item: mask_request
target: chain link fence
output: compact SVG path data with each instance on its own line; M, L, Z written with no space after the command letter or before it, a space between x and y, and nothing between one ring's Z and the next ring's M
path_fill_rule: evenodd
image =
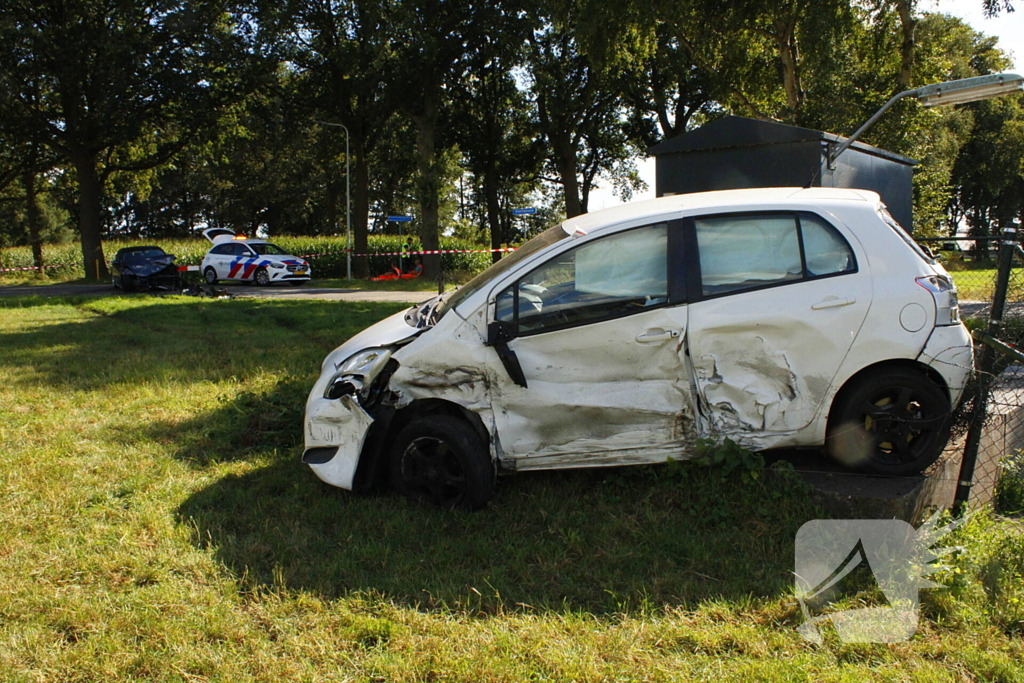
M941 245L927 245L938 252L957 285L964 320L976 339L976 375L955 421L950 448L959 451L962 457L957 485L956 502L974 508L991 503L1000 512L1020 512L1024 506L1024 355L1017 348L1024 349L1024 254L1015 231L1011 228L1004 231L1003 239L971 240L971 248L959 247L964 241L943 240Z

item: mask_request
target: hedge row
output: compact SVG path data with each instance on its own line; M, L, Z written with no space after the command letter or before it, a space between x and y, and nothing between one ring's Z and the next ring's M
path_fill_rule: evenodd
M282 237L272 239L278 246L292 254L309 258L315 278L343 278L346 273L345 237ZM142 245L156 245L177 256L177 263L181 265L199 265L211 245L204 239L108 240L103 245L108 262L121 247ZM48 274L55 277L83 277L80 245L76 243L44 245L43 252ZM442 270L451 278L461 280L486 268L492 262L490 253L459 253L441 255ZM390 271L393 265L397 265L399 257L373 255L400 251L405 238L395 236L369 236L369 274L376 275ZM31 250L27 247L14 247L0 250L0 268L27 268L33 265ZM486 248L469 241L451 238L441 238L441 250L477 251ZM420 249L419 243L414 239L415 248Z

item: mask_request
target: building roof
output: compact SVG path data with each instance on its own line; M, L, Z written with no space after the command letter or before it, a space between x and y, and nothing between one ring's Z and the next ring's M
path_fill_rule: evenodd
M847 139L834 134L770 121L765 121L735 116L726 116L696 129L660 143L648 149L647 154L651 156L698 151L706 151L787 143L816 141L841 142ZM860 142L854 142L850 149L869 154L910 166L917 165L917 160Z

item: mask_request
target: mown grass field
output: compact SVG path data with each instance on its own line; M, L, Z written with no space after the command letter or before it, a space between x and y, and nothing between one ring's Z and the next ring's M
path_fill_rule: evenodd
M941 579L949 588L922 592L922 624L912 641L889 645L809 644L796 633L801 614L792 597L793 540L801 524L824 515L791 477L686 465L503 477L495 504L477 514L428 510L387 494L357 496L324 485L300 462L303 401L325 354L347 337L402 305L136 297L0 301L0 681L606 681L1024 681L1024 543L1017 523L982 514L954 541L967 547ZM871 604L877 596L868 590L844 597L847 605Z

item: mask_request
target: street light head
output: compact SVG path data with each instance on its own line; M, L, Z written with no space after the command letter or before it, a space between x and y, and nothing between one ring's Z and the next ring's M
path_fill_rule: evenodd
M976 77L923 86L914 92L914 96L926 107L960 104L996 97L1024 90L1024 77L1010 73L1003 73Z

